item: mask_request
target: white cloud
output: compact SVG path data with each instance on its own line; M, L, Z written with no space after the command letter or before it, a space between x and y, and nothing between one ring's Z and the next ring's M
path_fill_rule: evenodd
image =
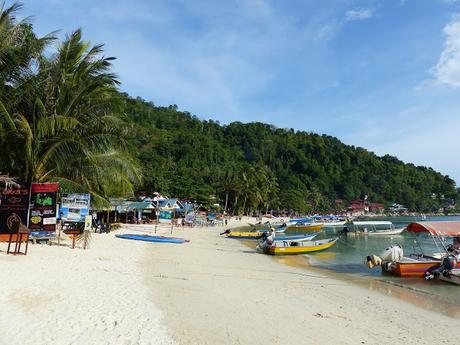
M446 39L442 53L436 65L432 70L433 76L434 74L436 84L445 85L452 87L460 87L460 15L456 14L453 18L443 29Z
M360 9L358 10L348 10L345 14L345 20L348 21L352 21L363 20L371 18L374 14L374 10L372 9Z

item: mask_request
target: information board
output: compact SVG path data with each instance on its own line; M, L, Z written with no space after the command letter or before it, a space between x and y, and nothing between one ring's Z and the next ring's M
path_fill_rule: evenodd
M90 194L70 193L63 193L61 200L61 206L60 210L61 218L63 222L68 222L85 223L85 216L89 215L90 201Z
M56 222L57 218L56 209L56 200L59 187L58 183L33 183L31 186L31 193L29 219L29 227L32 237L45 238L51 238L55 237L56 231Z
M9 235L12 233L16 233L18 229L18 225L21 223L27 226L28 225L27 218L29 203L29 187L26 185L19 185L21 187L4 189L1 193L0 202L0 240L3 241L8 240Z

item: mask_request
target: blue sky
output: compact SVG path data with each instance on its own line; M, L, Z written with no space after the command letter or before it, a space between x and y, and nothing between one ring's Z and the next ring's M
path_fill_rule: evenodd
M279 127L310 131L336 136L347 144L364 147L380 155L391 154L407 162L430 166L460 182L460 0L247 0L130 0L30 0L24 2L23 15L32 15L35 28L41 35L61 28L61 36L79 27L83 27L84 37L94 43L105 43L107 55L116 56L115 69L122 83L121 89L134 96L140 96L159 105L177 104L181 110L186 110L204 119L214 119L222 123L260 121L274 124Z

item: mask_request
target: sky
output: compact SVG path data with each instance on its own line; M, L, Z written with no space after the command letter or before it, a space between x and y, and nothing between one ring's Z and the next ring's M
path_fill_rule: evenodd
M85 40L95 43L105 43L106 56L115 56L114 69L122 83L121 90L163 106L173 104L203 119L213 119L225 124L235 121L269 123L281 128L290 128L335 136L347 144L363 147L379 155L389 154L407 162L432 167L460 183L460 0L179 0L23 0L22 16L31 15L35 29L41 35L60 29L60 38L81 26Z

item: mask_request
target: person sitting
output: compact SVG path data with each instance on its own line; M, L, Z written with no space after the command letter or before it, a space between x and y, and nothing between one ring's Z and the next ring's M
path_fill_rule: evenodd
M269 248L273 246L275 241L275 232L273 227L270 227L268 234L263 241L261 246L264 250Z

